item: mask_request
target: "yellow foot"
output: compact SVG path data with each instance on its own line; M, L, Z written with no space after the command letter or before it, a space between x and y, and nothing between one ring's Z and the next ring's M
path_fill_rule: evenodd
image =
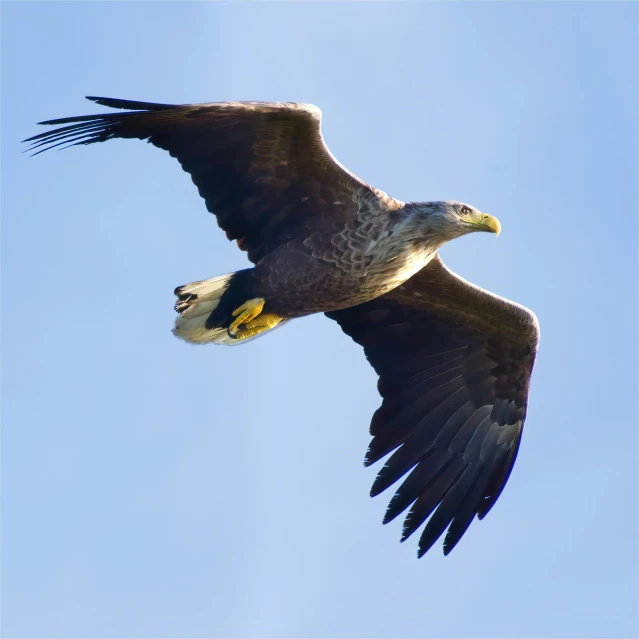
M233 336L237 339L245 339L253 336L265 331L273 328L282 321L281 317L275 314L269 313L261 315L252 321L245 323L246 329L237 331Z
M228 331L230 335L234 336L238 331L240 325L249 322L257 317L261 312L265 303L265 298L254 298L249 300L233 311L232 315L236 318L229 327Z

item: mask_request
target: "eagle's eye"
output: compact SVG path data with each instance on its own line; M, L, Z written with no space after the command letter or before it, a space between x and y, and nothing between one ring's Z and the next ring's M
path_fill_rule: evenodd
M469 207L465 206L462 206L460 210L460 215L463 217L469 215L470 215L471 211Z

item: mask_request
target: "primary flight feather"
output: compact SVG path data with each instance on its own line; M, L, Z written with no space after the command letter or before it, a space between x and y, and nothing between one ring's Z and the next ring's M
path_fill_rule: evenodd
M255 267L177 287L175 335L191 343L242 344L290 320L323 311L360 345L379 376L378 388L383 400L370 425L372 440L364 463L369 466L389 454L370 491L375 496L404 477L389 505L384 524L407 510L402 541L423 526L417 555L422 556L447 529L443 552L450 553L475 517L483 518L495 503L510 475L520 444L539 333L537 319L531 311L470 284L447 269L436 252L445 242L474 231L500 232L499 221L469 205L450 201L403 203L361 181L337 162L325 144L320 131L321 112L315 105L253 102L172 105L89 97L98 104L127 111L51 120L40 124L62 126L28 139L35 154L54 147L102 142L114 138L141 138L169 152L187 171L222 229L248 256Z

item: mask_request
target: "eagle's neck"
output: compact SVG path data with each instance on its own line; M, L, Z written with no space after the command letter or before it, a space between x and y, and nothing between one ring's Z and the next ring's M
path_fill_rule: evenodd
M368 272L373 278L383 280L390 289L401 284L427 265L447 239L434 228L429 227L428 218L414 210L412 206L407 205L405 209L380 219L374 233L372 228L367 228L368 243L365 248L365 256L364 263L368 263Z
M429 260L445 242L448 238L444 237L435 226L430 226L423 216L419 216L407 205L406 209L398 215L387 217L384 222L371 237L365 252L372 258L373 264L402 258L411 260L418 257Z

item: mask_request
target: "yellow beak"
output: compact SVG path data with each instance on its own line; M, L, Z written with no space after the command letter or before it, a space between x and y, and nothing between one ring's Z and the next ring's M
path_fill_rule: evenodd
M479 227L484 231L493 232L498 236L501 230L501 225L498 219L494 216L482 213L480 219L473 224Z

